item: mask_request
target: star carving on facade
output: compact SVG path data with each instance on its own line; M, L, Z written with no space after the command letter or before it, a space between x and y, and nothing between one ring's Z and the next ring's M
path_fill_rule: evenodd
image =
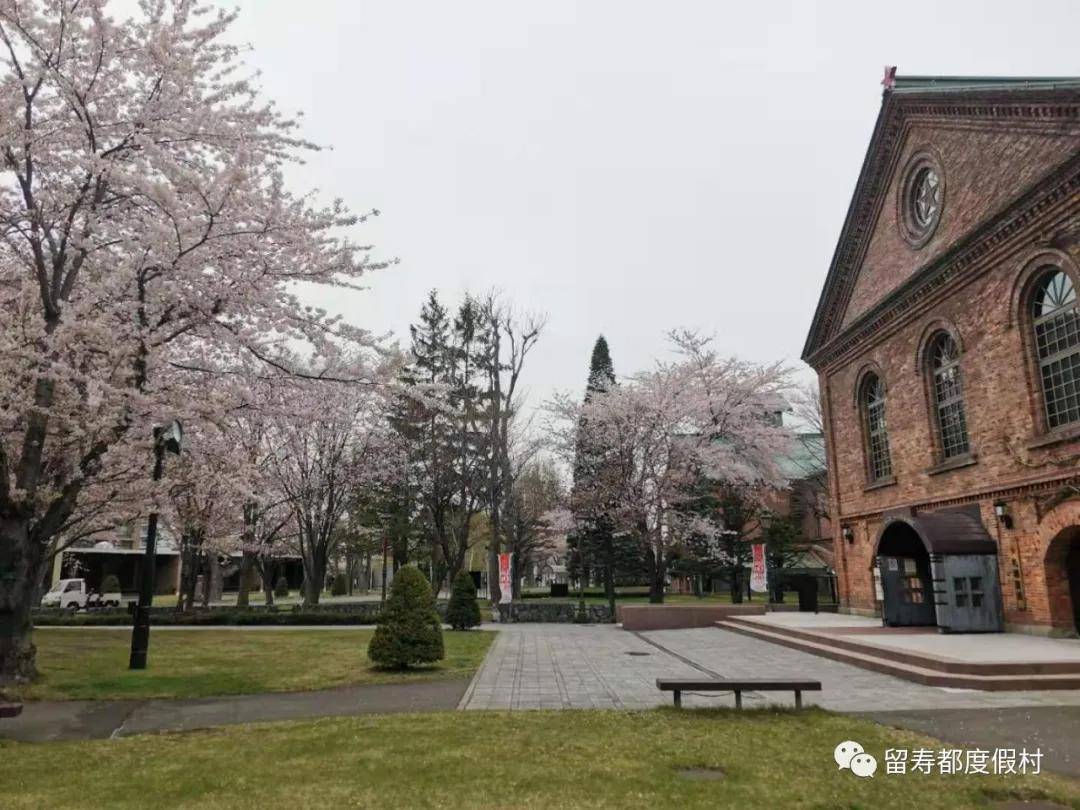
M935 171L928 169L923 173L918 182L915 195L915 212L917 221L922 225L928 225L937 213L940 203L940 188L939 179Z

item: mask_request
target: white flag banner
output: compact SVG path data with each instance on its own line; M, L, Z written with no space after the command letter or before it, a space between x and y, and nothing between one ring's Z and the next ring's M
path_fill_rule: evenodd
M753 544L752 548L753 560L752 565L750 585L751 591L759 593L764 593L768 591L766 560L765 549L765 544Z
M513 553L502 553L498 555L500 597L499 604L507 604L511 602L512 598L512 559Z

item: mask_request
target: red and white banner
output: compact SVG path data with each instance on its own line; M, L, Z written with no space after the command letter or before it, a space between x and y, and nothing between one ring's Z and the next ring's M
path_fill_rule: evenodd
M751 591L761 593L767 592L767 574L766 565L765 544L753 544L751 547L753 556L750 585Z
M499 574L500 604L510 603L512 599L512 553L500 553L498 557Z

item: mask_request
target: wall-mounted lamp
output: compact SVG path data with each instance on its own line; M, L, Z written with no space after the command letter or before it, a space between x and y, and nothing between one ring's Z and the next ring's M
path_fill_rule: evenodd
M996 518L1001 525L1008 529L1013 529L1013 521L1012 516L1009 510L1008 504L1003 501L999 501L994 503L994 510Z
M842 536L845 541L849 544L853 544L854 540L854 532L851 526L842 526Z

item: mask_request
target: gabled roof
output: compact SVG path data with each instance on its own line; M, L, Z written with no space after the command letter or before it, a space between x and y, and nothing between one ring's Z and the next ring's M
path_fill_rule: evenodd
M821 474L825 471L825 447L824 438L821 433L799 433L794 436L789 452L780 458L778 462L781 472L787 479L795 481Z
M844 327L842 321L886 191L891 180L893 159L902 145L906 122L910 116L930 113L940 116L1002 120L1036 119L1049 123L1065 121L1072 125L1080 121L1080 77L1002 77L896 76L892 87L885 88L881 107L802 354L802 359L813 364L815 357L835 338L878 316L873 310Z
M1031 90L1076 89L1080 88L1080 77L992 77L932 76L895 76L892 92L898 94L914 92L955 92L961 90Z

